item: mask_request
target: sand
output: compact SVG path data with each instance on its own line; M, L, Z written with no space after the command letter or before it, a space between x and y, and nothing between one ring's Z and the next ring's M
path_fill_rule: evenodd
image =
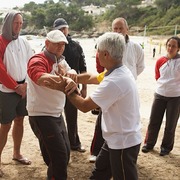
M11 132L10 132L8 137L8 141L4 149L2 156L2 168L5 174L1 180L46 180L46 172L47 168L42 159L41 152L40 153L38 142L31 129L28 120L26 116L24 126L24 135L22 145L22 154L28 158L32 161L32 165L22 165L17 163L12 160L12 150L13 146ZM179 122L176 130L176 134L174 148L170 154L164 157L159 156L160 146L163 134L164 126L164 122L163 122L156 146L152 152L145 154L140 151L137 164L138 168L139 180L180 180L180 141L177 139L180 139L180 127ZM94 165L88 161L90 155L89 151L91 142L93 136L96 118L96 115L91 114L91 112L85 113L79 112L78 125L79 130L79 134L82 144L86 149L86 153L82 153L71 151L71 162L68 167L68 180L87 180L90 175L92 169ZM152 45L146 45L145 48L145 58L146 68L142 74L138 78L137 83L140 99L141 105L140 112L141 110L142 133L144 138L146 131L153 98L153 94L155 89L156 83L154 79L154 65L158 57L162 56L165 51L161 52L161 54L157 53L154 59L152 57ZM92 92L96 85L88 85L88 93ZM93 61L86 63L90 63L91 65L95 63L95 59L92 57L89 58ZM88 57L88 51L87 54Z

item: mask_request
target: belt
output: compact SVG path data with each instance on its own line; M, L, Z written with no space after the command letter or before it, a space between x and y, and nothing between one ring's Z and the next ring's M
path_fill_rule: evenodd
M15 81L19 84L21 84L25 83L25 79L21 81Z

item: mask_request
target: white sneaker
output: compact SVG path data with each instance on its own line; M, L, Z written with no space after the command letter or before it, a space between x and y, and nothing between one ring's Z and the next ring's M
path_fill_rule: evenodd
M72 157L70 155L69 164L73 163L72 162Z
M96 156L92 155L91 155L89 159L89 162L94 163L96 160Z

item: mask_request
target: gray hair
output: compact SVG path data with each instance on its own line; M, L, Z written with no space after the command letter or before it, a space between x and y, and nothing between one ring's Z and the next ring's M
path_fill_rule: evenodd
M108 32L104 34L98 38L97 42L97 46L100 51L107 51L114 60L118 61L122 61L123 55L125 48L125 39L123 35L115 32Z

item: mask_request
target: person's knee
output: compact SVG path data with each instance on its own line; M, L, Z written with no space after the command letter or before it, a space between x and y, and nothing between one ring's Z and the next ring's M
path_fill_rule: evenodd
M15 118L14 121L14 125L17 126L23 126L24 116L19 116Z
M1 124L0 126L2 127L0 128L2 133L5 134L7 134L9 131L11 127L11 124L13 123L9 123L5 124Z

